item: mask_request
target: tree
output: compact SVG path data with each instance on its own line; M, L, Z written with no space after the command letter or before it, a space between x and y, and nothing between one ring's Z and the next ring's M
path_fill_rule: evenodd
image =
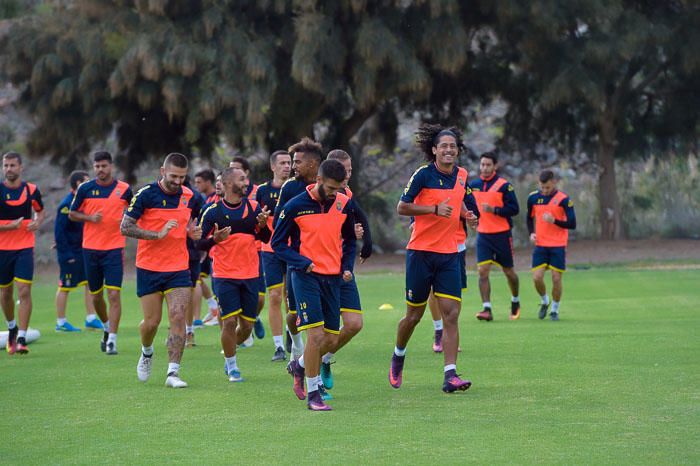
M498 18L496 30L502 47L515 67L512 84L503 91L511 106L508 131L511 137L522 140L535 138L556 140L571 144L581 142L597 146L597 161L599 168L599 198L601 236L606 239L620 238L623 233L616 183L615 160L651 144L689 139L697 141L699 96L697 90L700 61L694 47L700 39L700 10L690 2L676 1L665 2L614 0L555 2L540 0L524 3L511 0L501 0L492 5Z

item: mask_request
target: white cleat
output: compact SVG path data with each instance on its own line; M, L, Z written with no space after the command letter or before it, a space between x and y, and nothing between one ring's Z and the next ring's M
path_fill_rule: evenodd
M152 367L152 357L145 357L142 352L139 361L137 365L137 375L138 379L142 382L146 382L150 378Z
M181 380L177 374L173 375L169 375L166 379L165 383L166 387L177 388L184 388L188 387L188 384L182 380Z

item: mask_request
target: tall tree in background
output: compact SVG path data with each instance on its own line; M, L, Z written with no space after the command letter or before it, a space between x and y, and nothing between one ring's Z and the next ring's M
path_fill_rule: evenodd
M623 233L614 161L651 142L666 142L688 138L697 141L699 96L697 84L700 71L700 57L696 50L700 37L700 10L693 2L671 1L580 0L564 2L540 0L525 3L512 0L499 0L492 5L498 18L497 34L515 67L513 82L503 93L511 104L509 118L511 135L518 140L536 137L570 142L581 141L596 144L599 170L599 198L601 236L606 239L619 239Z

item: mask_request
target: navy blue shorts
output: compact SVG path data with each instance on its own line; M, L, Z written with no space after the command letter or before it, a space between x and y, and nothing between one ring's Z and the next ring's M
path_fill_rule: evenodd
M549 247L535 246L532 258L532 269L547 268L560 272L564 272L566 269L566 247Z
M136 272L137 295L139 298L154 293L159 293L164 295L176 288L191 288L191 279L189 270L178 271L174 272L159 272L142 269L137 267Z
M512 268L514 264L513 244L512 233L510 230L505 232L489 234L478 233L476 243L477 261L477 265L489 263L498 265L504 268Z
M339 275L323 275L292 270L291 281L294 289L297 305L297 327L299 331L315 327L323 326L324 330L329 333L340 334L340 289L342 280Z
M466 262L466 250L458 252L458 257L460 273L460 282L462 291L467 290L467 285Z
M413 250L407 250L406 261L406 303L412 306L422 306L427 303L431 288L433 289L435 296L452 299L461 302L461 284L459 264L459 254L455 252L450 254Z
M212 261L210 257L207 255L204 260L200 263L200 276L205 278L210 276L211 274Z
M283 286L286 272L286 263L281 260L275 253L263 251L262 254L262 263L263 265L265 282L267 289L280 287Z
M101 292L103 288L121 290L123 275L123 260L124 252L123 248L118 248L104 251L88 249L83 249L86 276L90 293L95 294Z
M200 274L201 264L198 259L194 259L189 261L189 268L191 284L191 287L195 288L200 279Z
M288 268L286 272L286 285L287 301L287 305L288 313L292 314L296 314L297 310L297 305L295 296L293 283L291 277L292 271Z
M262 257L262 251L258 251L259 267L259 276L257 280L257 289L259 295L265 296L266 292L266 286L264 269Z
M233 316L239 316L251 322L255 322L258 302L257 279L239 279L215 278L212 278L212 287L215 294L221 310L221 319L224 320Z
M33 279L33 271L34 267L33 258L33 248L26 248L17 250L0 250L0 288L10 287L14 281L31 284Z
M363 314L363 313L360 301L359 293L354 275L351 281L347 282L341 279L340 292L340 312L347 312Z
M59 256L58 260L59 266L59 290L64 291L70 291L86 284L87 282L85 275L84 257L81 251L73 257L71 262L67 259Z

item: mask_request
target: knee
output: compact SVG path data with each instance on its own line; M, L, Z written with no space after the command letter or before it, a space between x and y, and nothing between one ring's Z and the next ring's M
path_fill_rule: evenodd
M31 287L29 286L20 286L22 287L18 287L18 297L21 301L25 301L31 298Z
M110 303L111 304L119 304L120 302L120 291L118 290L108 290L107 296Z
M404 318L404 321L409 325L413 327L417 326L417 325L420 321L421 320L422 314L415 312L408 312Z
M488 280L490 271L488 268L484 267L480 267L478 270L480 280Z
M221 321L222 323L222 330L226 332L236 332L237 328L238 319L234 317L230 317Z
M346 331L352 335L356 335L362 330L363 326L363 320L361 314L356 314L357 317L347 318L347 320L344 316L343 327Z

